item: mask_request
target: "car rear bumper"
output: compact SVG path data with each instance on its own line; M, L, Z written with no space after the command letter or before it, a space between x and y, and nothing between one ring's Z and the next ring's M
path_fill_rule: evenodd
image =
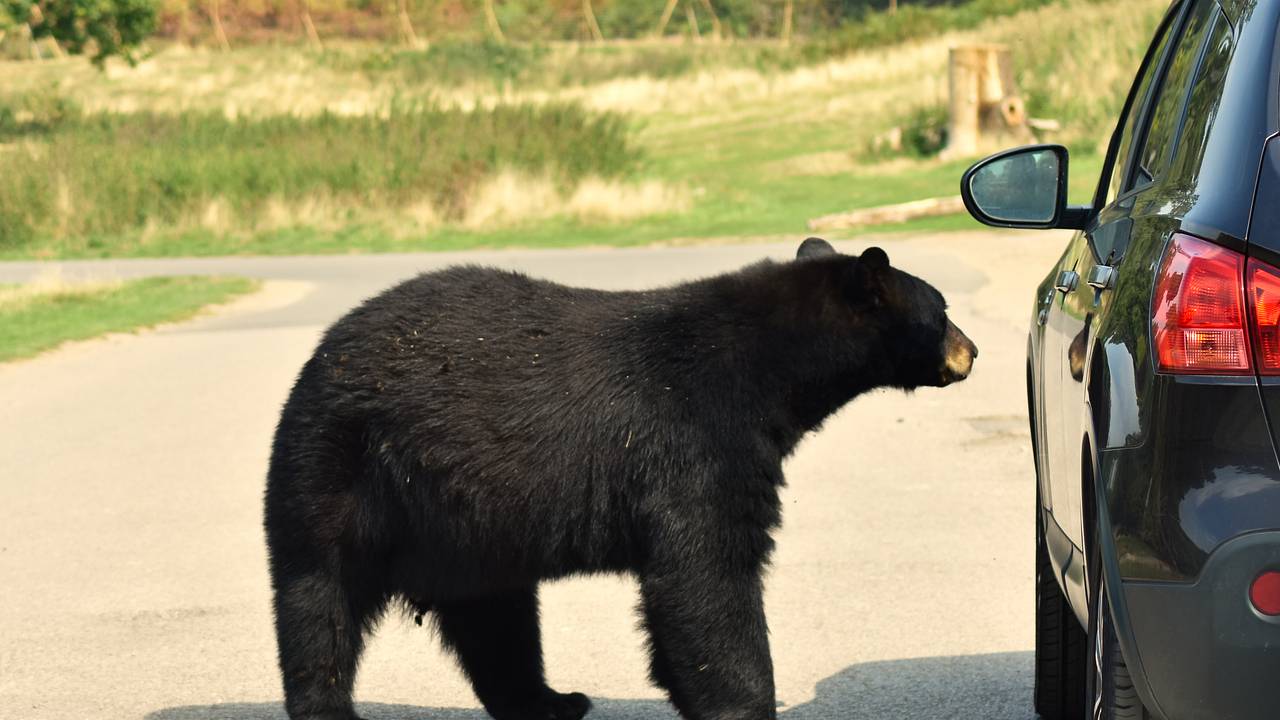
M1280 531L1262 531L1244 535L1222 544L1209 557L1196 583L1176 583L1126 580L1122 583L1129 627L1117 629L1132 636L1122 646L1135 649L1141 658L1127 658L1131 665L1142 668L1142 695L1154 698L1166 720L1272 720L1280 715L1280 618L1269 618L1258 613L1249 602L1248 589L1256 576L1266 570L1280 570Z

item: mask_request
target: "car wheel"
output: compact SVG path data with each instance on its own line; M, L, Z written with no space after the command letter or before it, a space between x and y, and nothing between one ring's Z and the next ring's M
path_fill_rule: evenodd
M1080 720L1086 716L1086 680L1090 664L1086 650L1089 646L1087 633L1079 624L1060 587L1049 559L1043 528L1039 501L1037 497L1036 601L1035 672L1034 701L1036 712L1046 720Z
M1151 716L1147 712L1137 693L1119 645L1102 581L1100 577L1093 610L1093 626L1091 689L1091 720L1149 720Z

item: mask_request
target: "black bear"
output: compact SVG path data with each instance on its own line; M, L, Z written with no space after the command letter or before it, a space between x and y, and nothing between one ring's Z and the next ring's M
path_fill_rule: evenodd
M585 695L555 692L544 683L537 596L540 581L577 574L626 571L639 579L653 678L686 719L762 719L776 717L772 667L762 604L762 574L780 518L781 463L805 434L858 394L877 387L941 386L967 377L977 349L947 318L944 299L930 284L894 268L878 247L853 258L812 237L791 263L762 262L735 272L648 292L611 292L573 288L493 269L459 267L416 277L366 302L332 326L302 370L278 423L267 481L265 519L286 710L293 720L350 720L354 715L351 693L364 638L391 602L432 618L487 711L498 720L579 720L591 706Z

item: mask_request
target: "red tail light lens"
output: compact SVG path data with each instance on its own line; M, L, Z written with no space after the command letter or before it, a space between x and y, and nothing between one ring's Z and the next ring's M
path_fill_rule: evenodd
M1255 608L1261 613L1270 616L1280 616L1280 572L1270 571L1261 574L1255 579L1250 588L1250 599Z
M1171 239L1158 276L1153 304L1153 335L1159 370L1172 373L1203 374L1248 374L1252 372L1250 349L1245 329L1244 276L1245 256L1202 240L1176 233ZM1276 277L1275 292L1280 293L1280 279ZM1280 294L1274 297L1280 303Z
M1248 296L1253 309L1254 334L1258 367L1260 372L1265 375L1280 375L1280 270L1253 259L1248 262Z

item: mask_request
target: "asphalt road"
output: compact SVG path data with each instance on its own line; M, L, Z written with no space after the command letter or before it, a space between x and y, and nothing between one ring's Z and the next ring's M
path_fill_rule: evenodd
M73 345L33 360L0 366L0 718L131 718L189 720L284 718L275 662L261 517L261 493L273 424L291 383L324 326L362 298L417 272L459 262L501 265L568 283L609 288L649 287L736 268L764 257L788 258L796 243L685 248L64 263L69 278L186 273L242 274L270 280L263 292L190 323ZM1033 485L1023 390L1026 326L1034 286L1063 247L1061 234L975 234L883 239L893 262L935 283L949 298L952 318L982 349L971 379L947 389L876 393L855 401L804 442L787 465L786 514L766 592L781 714L785 720L908 719L1031 720ZM595 719L675 718L647 677L631 579L600 577L559 582L543 588L543 629L549 680L556 689L584 691L596 700ZM390 615L369 647L357 687L358 709L369 719L483 720L469 687L427 629ZM50 269L44 264L0 263L0 282L19 281ZM851 241L837 246L854 253L866 244Z

